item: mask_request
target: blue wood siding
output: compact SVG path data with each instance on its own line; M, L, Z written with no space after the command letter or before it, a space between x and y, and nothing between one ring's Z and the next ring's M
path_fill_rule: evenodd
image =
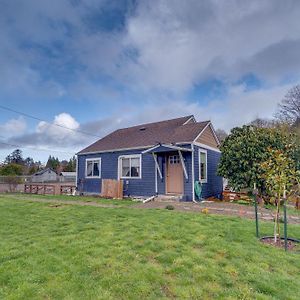
M118 160L119 156L125 155L136 154L140 154L144 149L139 150L123 151L96 154L78 155L78 187L79 191L86 193L94 193L98 194L101 193L101 179L118 179ZM139 196L150 196L155 194L155 166L153 158L151 154L143 154L142 157L142 179L124 179L124 192L126 195ZM101 178L97 179L91 178L85 178L85 167L87 158L101 158ZM80 182L83 180L83 183Z
M139 149L141 150L120 151L105 153L81 155L78 156L78 180L77 182L79 191L86 193L90 193L101 194L101 179L118 179L118 157L124 155L140 154L146 149ZM156 194L155 187L155 165L152 154L142 154L142 178L140 179L124 179L124 194L130 196L151 196ZM205 198L212 196L218 196L221 194L223 187L222 178L217 175L217 166L219 162L221 153L209 149L201 148L207 150L207 161L208 165L207 170L208 182L203 185L203 192L202 197ZM185 162L188 175L188 180L183 175L184 181L184 200L188 201L192 201L193 194L192 181L192 152L182 152ZM87 158L101 158L101 178L97 179L85 178L85 167ZM157 173L157 180L158 194L166 194L166 153L158 153L158 161L162 174L162 180ZM199 181L199 155L198 155L200 147L194 145L194 179ZM190 144L184 146L190 148Z
M207 149L203 147L194 146L194 161L195 177L195 181L199 181L199 149L203 149L207 151L207 183L203 183L202 186L202 196L203 198L207 198L212 196L219 197L222 192L223 188L223 181L222 177L218 176L217 173L218 164L222 153L208 149Z

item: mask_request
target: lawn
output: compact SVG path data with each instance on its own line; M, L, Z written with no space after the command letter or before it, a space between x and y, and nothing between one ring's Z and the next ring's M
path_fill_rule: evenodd
M128 206L133 205L138 203L130 199L124 199L120 200L116 199L107 199L98 197L88 196L82 196L60 195L44 195L32 194L16 193L14 194L0 194L0 199L2 198L6 198L8 197L16 199L29 199L27 200L36 199L48 199L52 200L54 199L60 201L60 200L67 201L89 202L94 202L100 204L119 206Z
M238 218L162 210L144 210L127 207L105 208L69 205L54 207L49 204L15 200L6 195L0 198L0 299L164 299L171 298L188 299L300 299L300 254L290 253L261 244L255 237L255 227L253 221ZM270 234L272 230L272 223L261 223L263 234ZM289 231L292 236L299 237L300 226L290 226Z

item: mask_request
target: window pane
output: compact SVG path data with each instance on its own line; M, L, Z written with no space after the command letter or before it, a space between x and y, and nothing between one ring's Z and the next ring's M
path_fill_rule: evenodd
M93 162L92 161L88 161L87 164L87 168L86 175L88 176L92 176L93 166Z
M130 177L130 162L129 158L124 158L121 160L122 168L122 177Z
M206 164L206 160L207 154L203 152L200 152L200 179L205 180L207 179L206 168L207 170Z
M140 158L131 158L131 177L139 177L140 169Z
M130 177L130 168L128 167L123 167L122 170L122 177Z
M140 170L139 167L133 167L132 165L131 170L131 177L139 177Z
M99 176L99 161L94 161L93 170L93 176Z
M131 166L134 167L139 167L140 163L140 158L132 158L131 161Z
M122 166L125 167L129 167L130 165L129 158L122 158Z

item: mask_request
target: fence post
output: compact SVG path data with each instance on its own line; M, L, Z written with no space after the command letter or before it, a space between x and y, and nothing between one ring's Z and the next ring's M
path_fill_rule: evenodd
M287 202L286 195L286 190L284 187L283 201L284 199L284 235L285 247L285 251L287 251L287 218L286 203Z
M259 235L258 219L258 214L257 199L257 194L258 192L256 188L256 183L254 183L254 188L253 192L254 198L255 210L255 214L256 230L256 236L258 239Z

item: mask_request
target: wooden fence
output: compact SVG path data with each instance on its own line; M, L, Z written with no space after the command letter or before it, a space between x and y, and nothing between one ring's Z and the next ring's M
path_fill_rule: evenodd
M72 194L73 194L77 186L73 185L69 185L49 184L35 184L31 183L29 184L24 184L24 193L31 194L35 194L48 195L46 194L53 195Z

